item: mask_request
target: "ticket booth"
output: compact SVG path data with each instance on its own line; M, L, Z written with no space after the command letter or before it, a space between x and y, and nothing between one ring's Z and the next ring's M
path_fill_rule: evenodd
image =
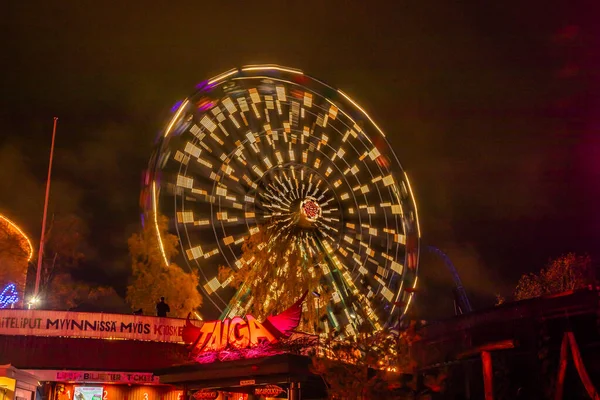
M183 400L183 391L172 386L160 384L158 378L151 373L141 372L100 371L80 370L32 370L25 371L33 376L43 385L46 395L45 400Z
M36 391L39 385L38 379L33 375L24 371L22 371L8 364L9 365L0 365L0 400L35 400Z

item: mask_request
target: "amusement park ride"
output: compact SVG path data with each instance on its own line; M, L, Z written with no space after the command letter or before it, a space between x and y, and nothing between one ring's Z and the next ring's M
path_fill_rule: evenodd
M144 222L154 227L165 266L170 267L172 261L165 250L159 218L167 217L169 232L177 235L180 255L176 263L199 273L204 302L202 322L144 316L37 310L4 310L0 328L7 349L38 348L32 342L61 344L47 348L70 348L68 341L95 351L100 360L90 364L93 370L120 365L127 371L143 364L142 373L150 373L148 361L176 365L166 360L145 359L136 364L138 355L119 359L123 350L154 346L162 355L167 349L177 356L185 347L187 360L193 359L198 375L204 376L213 367L201 364L273 356L272 369L287 356L286 346L304 341L320 344L320 334L335 333L338 338L353 336L367 324L374 331L398 329L411 305L417 286L421 236L417 207L409 179L379 126L358 104L345 93L295 69L272 65L256 65L233 69L200 84L191 96L177 104L165 129L160 133L145 177L142 195ZM285 287L270 274L250 274L239 284L233 285L233 273L262 268L277 272L277 276L311 276L316 285ZM441 257L455 278L458 314L472 311L458 274L446 254L430 246L427 250ZM263 315L252 316L253 302L276 303L284 290L293 301ZM9 308L19 301L15 284L0 288L0 308ZM255 394L280 394L282 390L267 379L259 384L253 379L239 381L255 386ZM309 305L317 310L318 324L310 334L299 326ZM300 380L309 374L308 363L303 376L286 376L290 398L298 398ZM260 252L282 255L258 260L245 254L244 245L251 240ZM75 350L62 358L67 369L80 355ZM175 370L167 373L166 383L181 384ZM28 368L44 369L44 362L55 362L51 355ZM233 374L252 375L241 362ZM268 288L267 299L257 297L257 290ZM34 252L30 241L22 234L28 245L30 261ZM64 383L58 375L47 380ZM286 363L297 369L297 359ZM14 352L11 359L18 359L21 352ZM301 255L292 261L291 251ZM183 392L169 393L179 399ZM195 395L201 396L208 393L200 389ZM119 355L111 360L106 354Z
M381 129L361 107L345 93L294 69L271 65L258 65L233 69L198 85L195 93L177 105L174 114L159 138L146 176L143 200L147 222L155 224L160 241L157 214L167 216L171 231L179 237L181 264L199 272L205 302L213 309L205 312L210 317L223 319L246 314L254 300L253 291L257 282L245 282L238 288L232 288L231 279L219 279L218 268L222 266L234 272L255 266L241 254L244 241L262 231L269 232L268 239L258 245L269 250L282 241L291 242L302 255L301 266L279 265L282 274L312 274L311 265L317 265L323 273L315 292L332 294L320 307L326 311L324 331L337 330L351 335L365 322L377 330L397 325L410 306L417 282L420 235L417 208L409 180ZM272 285L277 292L276 283L260 281L260 285ZM170 263L163 251L165 264Z
M4 242L6 246L12 249L8 252L10 260L7 262L14 263L22 263L24 266L32 260L33 256L33 247L29 238L18 225L0 213L0 241ZM25 282L25 276L13 276L9 282L0 282L0 309L16 307L20 299L18 291L23 289ZM1 263L7 260L0 260Z
M451 274L455 285L455 314L458 315L472 312L472 308L466 292L459 275L451 259L440 249L429 245L426 249L431 253L436 255L443 260L446 267Z
M208 316L224 319L244 314L254 301L253 292L256 282L246 282L238 288L232 288L231 279L219 279L218 268L223 266L235 272L252 266L252 260L242 257L242 243L262 229L271 233L268 240L260 244L269 250L281 241L293 242L306 261L294 271L287 265L280 267L283 274L314 274L307 265L315 264L324 272L317 288L311 288L320 307L326 310L325 330L336 329L352 335L364 321L376 329L395 326L407 312L416 289L421 236L416 203L408 178L381 129L361 107L345 93L294 69L272 65L254 65L230 70L198 85L195 93L176 106L174 114L159 138L146 175L143 201L148 221L154 224L165 263L169 262L162 246L157 217L160 213L169 219L169 229L179 237L182 265L200 272L201 288L209 306ZM457 294L457 313L469 312L471 307L455 269L447 256L437 248L427 247L429 251L441 257L453 275ZM30 261L34 250L29 240L15 224L3 217L27 242ZM319 294L331 292L325 303ZM259 282L268 285L275 282Z
M92 400L164 400L201 399L248 398L248 392L262 397L288 395L288 399L300 399L301 385L314 383L322 391L324 379L315 375L308 352L288 352L286 346L306 345L320 347L322 333L341 339L357 334L366 324L375 332L387 329L397 332L407 314L417 288L421 235L416 202L407 176L382 131L372 119L349 95L297 70L274 65L254 65L230 70L198 85L194 94L177 104L165 129L160 133L145 177L142 199L146 224L154 228L165 267L172 265L164 246L160 221L166 216L169 232L177 236L180 256L176 263L199 273L205 321L135 315L43 310L18 307L25 283L0 282L0 364L16 363L34 384L16 382L14 388L31 400L42 383L53 400L86 400L82 389L88 389ZM562 397L569 345L576 368L590 398L598 395L585 369L572 326L584 332L584 344L589 335L589 321L598 317L598 289L573 291L473 312L456 268L444 251L428 245L425 250L441 259L454 278L455 314L468 314L440 323L423 326L410 350L422 371L481 358L485 398L493 399L492 351L507 351L519 346L519 360L529 350L537 363L540 348L525 349L547 321L559 321L547 326L570 331L562 333L558 398ZM34 257L31 242L17 225L0 214L0 227L18 238L25 264ZM285 290L293 300L261 315L252 316L253 302L277 303ZM317 309L318 325L309 333L300 326L309 301ZM312 276L314 285L285 286L273 277ZM267 258L248 257L243 246L252 241ZM42 234L33 302L37 300L44 240ZM466 398L470 398L470 364L465 364ZM51 157L42 230L43 234L48 201ZM0 380L4 371L17 372L12 365L0 365ZM277 272L262 274L234 274L249 270ZM266 298L257 296L258 289L268 289ZM375 368L386 371L382 359ZM234 285L234 276L245 278Z

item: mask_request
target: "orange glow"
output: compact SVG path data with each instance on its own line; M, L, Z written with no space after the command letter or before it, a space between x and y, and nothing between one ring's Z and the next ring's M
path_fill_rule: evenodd
M409 294L411 295L410 296L406 305L404 312L405 313L407 312L414 295L414 292L413 292ZM413 289L416 289L418 278L419 277L415 277L415 280L413 285Z
M248 346L250 342L249 330L246 322L240 317L235 317L231 320L230 327L229 336L229 340L232 345L237 348L244 348Z
M156 185L153 180L152 187L153 212L153 214L155 227L161 253L163 257L166 267L169 267L169 263L165 252L164 247L160 233L158 222L158 217L156 193Z
M4 221L8 224L7 225L11 227L13 231L19 234L25 241L26 242L29 249L28 260L27 258L28 263L32 259L33 255L33 248L31 243L29 239L25 233L13 222L6 217L1 214L0 215L0 220Z
M239 70L235 68L221 74L216 76L217 77L212 78L208 81L208 85L212 85L237 73L238 71Z
M419 239L421 238L421 234L419 220L417 205L417 204L408 176L406 172L404 172L406 182L407 182L411 198L415 208L415 219L417 228L417 232Z
M261 342L276 343L278 340L263 324L250 315L246 315L246 320L240 317L228 318L223 320L207 321L203 323L201 327L190 326L194 333L184 341L193 342L195 348L198 353L203 352L221 351L230 346L239 350L258 346ZM181 336L186 336L185 331ZM192 338L196 335L196 339Z
M283 67L275 65L259 65L257 66L248 66L242 67L242 71L251 71L270 70L274 70L291 73L302 75L304 73L300 70L288 68Z
M259 344L260 339L265 339L271 343L278 341L266 328L251 315L247 315L248 326L250 333L250 343L255 346Z
M176 121L178 120L182 112L188 104L189 100L186 99L181 105L172 119L165 132L164 137L166 138L169 134Z

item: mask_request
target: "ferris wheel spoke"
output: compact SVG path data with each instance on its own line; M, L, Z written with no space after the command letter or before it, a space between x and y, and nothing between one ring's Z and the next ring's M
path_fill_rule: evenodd
M165 132L151 168L152 182L159 184L159 204L174 204L172 211L161 206L161 211L174 220L182 248L183 263L201 270L201 287L217 310L232 313L250 309L266 299L258 299L256 282L246 282L236 289L231 287L231 278L218 277L218 267L224 266L234 271L246 268L277 294L286 285L276 279L286 274L307 275L305 282L319 270L316 265L322 265L322 278L310 284L319 292L331 291L331 297L327 297L327 329L341 329L350 335L364 322L378 329L400 319L406 309L395 306L398 301L413 295L405 290L415 283L418 257L419 230L415 204L408 180L380 129L362 109L345 94L297 72L282 68L253 67L214 81L209 90L201 89L180 106ZM267 252L286 242L284 257L297 251L303 256L299 265L283 267L267 264L275 259L270 256L259 262L243 252L244 244L260 233L269 237L260 243Z

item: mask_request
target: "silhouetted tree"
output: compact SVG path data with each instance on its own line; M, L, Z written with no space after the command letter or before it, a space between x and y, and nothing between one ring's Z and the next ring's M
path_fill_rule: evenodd
M97 308L102 309L103 304L108 305L122 299L118 295L112 287L98 286L92 286L87 283L73 279L70 273L60 273L55 275L50 285L43 297L42 308L46 309L63 310L70 310L84 303L97 303Z
M40 287L40 291L43 293L56 289L53 284L55 277L61 274L71 274L80 267L85 258L83 248L83 240L87 233L87 227L84 221L76 215L72 214L63 215L51 215L45 238Z
M537 274L532 273L523 275L520 279L516 287L514 294L515 299L520 300L582 288L595 284L595 272L593 267L591 258L587 255L577 255L573 253L569 253L552 260L550 260L546 267Z
M147 223L140 233L133 234L128 241L132 264L132 276L130 284L127 289L126 299L133 309L142 309L146 315L155 315L155 306L160 297L164 296L171 309L170 317L185 317L191 312L195 311L202 303L202 295L197 291L198 281L198 272L187 273L175 264L166 265L158 239L156 229L153 223ZM167 232L167 219L163 216L159 216L157 220L166 258L169 260L177 254L177 237ZM153 222L153 216L148 220Z
M332 335L323 341L313 358L313 371L322 377L327 387L329 398L354 400L367 399L427 399L430 393L443 391L446 375L445 371L438 371L425 375L420 386L417 377L416 363L412 355L412 345L418 338L414 323L400 333L392 333L385 330L374 332L367 326L363 326L357 336L341 339Z
M87 225L80 217L74 214L52 214L49 218L48 227L46 232L43 259L41 264L40 285L39 296L41 303L37 306L44 309L69 310L87 301L99 301L103 296L97 294L102 293L111 293L111 297L118 297L113 288L91 285L75 278L84 267L85 255L85 238L87 234ZM33 278L36 274L37 263L35 259L29 266L28 272L31 276L28 282L33 286Z

